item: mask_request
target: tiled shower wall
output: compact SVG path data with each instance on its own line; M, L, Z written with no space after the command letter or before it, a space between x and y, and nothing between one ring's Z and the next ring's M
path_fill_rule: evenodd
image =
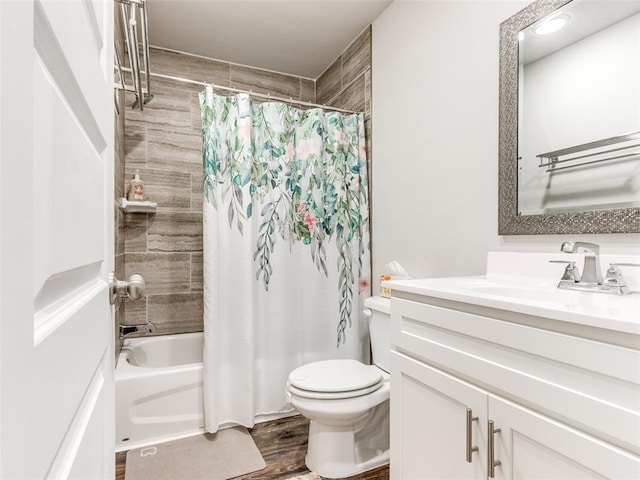
M316 103L323 104L350 110L364 112L368 156L369 160L372 158L371 131L371 28L369 25L323 73L316 81ZM368 161L370 167L372 162Z
M131 109L132 97L128 95L125 104L125 175L122 194L126 191L126 186L137 168L145 185L145 194L159 205L155 214L132 213L124 215L123 247L124 251L124 278L138 272L145 277L147 294L144 299L126 304L125 324L134 324L152 321L157 327L156 334L182 333L202 330L203 303L202 248L202 179L201 128L198 95L202 86L152 77L151 91L154 97L142 112ZM304 101L316 102L316 84L314 80L257 69L156 49L151 49L151 68L154 73L165 74ZM330 86L318 103L367 112L365 124L370 125L370 29L366 29L340 57L321 77L317 83L319 89L326 78ZM336 71L341 71L339 80L335 79Z

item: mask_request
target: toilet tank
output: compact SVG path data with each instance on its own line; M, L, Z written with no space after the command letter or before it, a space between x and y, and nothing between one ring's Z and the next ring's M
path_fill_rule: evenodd
M369 325L373 363L386 372L390 372L390 349L391 345L390 338L390 324L391 320L390 313L390 299L378 296L368 297L364 302L365 314L369 320Z

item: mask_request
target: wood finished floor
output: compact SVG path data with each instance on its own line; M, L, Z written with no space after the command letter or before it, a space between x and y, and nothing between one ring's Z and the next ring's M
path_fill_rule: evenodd
M263 470L234 478L234 480L264 480L283 479L310 472L305 465L304 460L307 444L309 421L300 415L273 421L257 424L250 432L267 465ZM349 478L351 480L389 480L389 470L387 465ZM116 480L125 480L126 452L116 454Z

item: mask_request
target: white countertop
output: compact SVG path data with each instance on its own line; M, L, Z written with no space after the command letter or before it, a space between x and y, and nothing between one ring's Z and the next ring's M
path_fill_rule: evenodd
M594 327L640 335L640 294L638 287L639 267L621 267L632 292L628 295L619 295L558 289L557 284L565 267L560 264L551 264L548 260L569 259L561 254L537 254L506 252L489 252L487 275L479 276L394 280L383 282L383 286L391 287L392 292L404 292L525 314ZM626 256L601 256L602 267L605 272L609 262L625 262L640 263L636 257ZM582 265L578 255L574 255L578 264ZM527 272L527 277L521 274Z

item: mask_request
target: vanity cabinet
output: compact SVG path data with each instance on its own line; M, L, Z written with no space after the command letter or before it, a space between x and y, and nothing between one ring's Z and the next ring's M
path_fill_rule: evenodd
M493 441L494 475L498 479L640 479L640 353L632 337L590 328L562 325L547 319L436 298L404 294L406 298L392 297L391 420L391 478L408 480L489 478L489 447ZM499 431L489 434L489 421Z

